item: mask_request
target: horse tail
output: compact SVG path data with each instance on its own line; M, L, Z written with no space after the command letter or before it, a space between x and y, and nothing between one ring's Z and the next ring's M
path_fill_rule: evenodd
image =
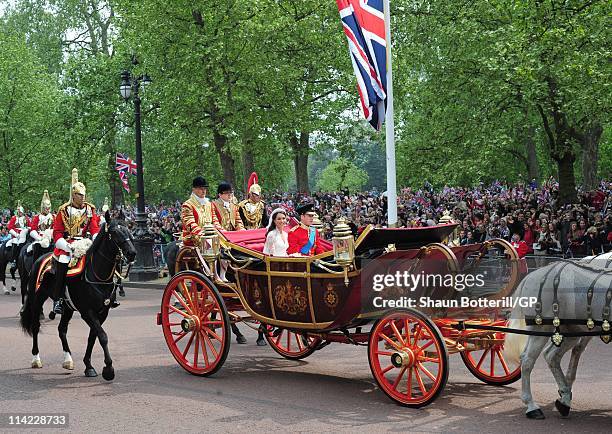
M39 312L34 312L36 304L35 302L38 294L36 292L36 278L38 269L41 265L42 257L33 264L31 271L31 278L28 279L27 288L27 293L24 305L20 315L20 324L23 331L32 337L35 326L37 326L39 322Z
M505 337L504 346L504 354L507 359L512 362L520 362L520 357L527 343L528 335L513 333L507 333ZM508 327L512 329L518 329L522 330L526 329L526 323L524 314L521 308L518 306L511 311L511 318L509 322ZM515 296L520 297L526 281L524 278L517 290Z

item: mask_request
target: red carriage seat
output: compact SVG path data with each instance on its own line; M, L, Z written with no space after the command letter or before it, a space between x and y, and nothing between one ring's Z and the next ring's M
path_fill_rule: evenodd
M247 249L262 253L264 247L266 235L266 228L261 228L259 229L237 231L222 231L220 232L225 239L233 244L238 245ZM330 251L333 249L333 245L328 241L324 240L320 240L320 244L325 251Z

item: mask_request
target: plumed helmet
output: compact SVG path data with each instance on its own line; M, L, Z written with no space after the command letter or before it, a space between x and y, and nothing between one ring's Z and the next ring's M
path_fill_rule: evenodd
M199 176L193 179L192 186L194 188L208 188L208 184L206 180L203 177Z
M24 207L21 205L21 201L18 201L17 206L15 211L15 215L16 215L20 212L23 213L25 212Z
M108 197L105 197L104 200L104 202L101 209L103 213L104 213L109 210L109 208Z
M49 195L48 190L44 190L41 202L40 208L40 212L43 213L46 211L50 211L52 206L51 203Z
M254 172L250 175L247 188L248 193L252 193L257 195L261 195L261 187L258 183L258 176L256 172Z
M233 190L232 185L229 183L224 181L218 184L217 194L221 194L234 191Z
M76 193L84 195L86 194L86 190L85 185L81 182L78 181L78 171L75 167L72 171L71 189L71 193Z

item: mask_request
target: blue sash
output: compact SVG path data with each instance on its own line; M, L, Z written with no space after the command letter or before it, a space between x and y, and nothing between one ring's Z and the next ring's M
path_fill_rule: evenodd
M300 253L304 255L308 255L313 246L314 246L316 234L316 229L311 227L310 229L309 227L309 238L307 243L300 249Z

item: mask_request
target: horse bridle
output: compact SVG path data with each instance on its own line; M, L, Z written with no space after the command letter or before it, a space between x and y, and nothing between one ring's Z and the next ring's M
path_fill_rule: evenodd
M95 271L95 270L92 266L92 272L94 276L99 281L95 282L91 281L85 277L88 283L97 284L104 284L109 285L115 282L109 282L114 274L120 279L124 280L128 276L134 261L128 263L128 266L124 274L117 271L116 268L118 262L122 262L125 258L122 247L113 239L112 234L108 229L108 227L105 223L104 233L108 233L108 239L114 244L118 251L118 253L115 258L111 258L107 256L101 251L98 252L102 257L113 264L113 267L108 277L104 278L100 278ZM127 240L124 240L121 244L127 244ZM93 254L89 259L90 263L93 259Z

